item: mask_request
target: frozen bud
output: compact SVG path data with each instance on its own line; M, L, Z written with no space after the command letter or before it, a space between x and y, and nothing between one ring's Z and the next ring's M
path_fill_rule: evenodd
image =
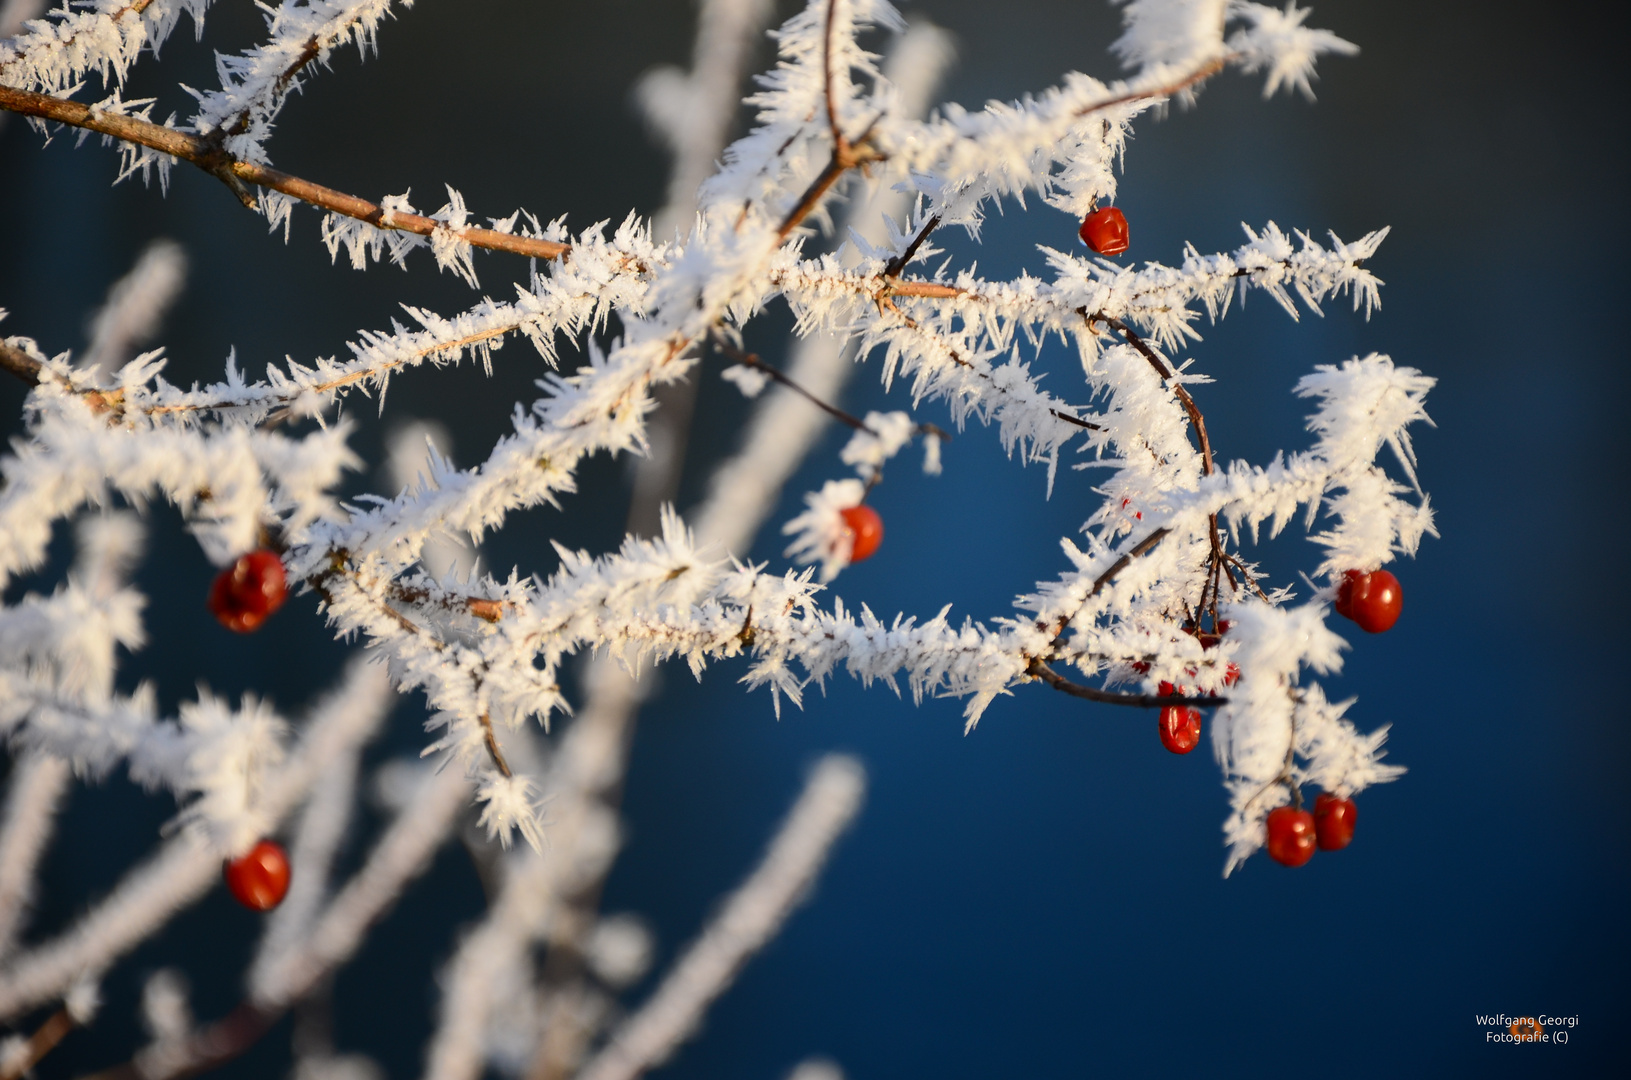
M812 1057L800 1062L788 1075L787 1080L844 1080L843 1070L835 1061L824 1057Z
M294 1071L294 1080L384 1080L384 1072L378 1064L366 1056L355 1054L303 1057L296 1064Z
M75 1024L82 1026L88 1025L94 1018L101 1004L99 986L96 978L86 977L73 984L65 997L63 1006Z
M735 385L745 398L756 398L762 391L770 378L763 372L744 365L732 365L721 372L722 377Z
M32 1058L28 1039L19 1035L13 1035L0 1040L0 1073L9 1076L21 1076L27 1068Z
M179 1040L187 1036L194 1026L189 1001L189 986L184 974L173 968L164 968L151 975L144 985L141 998L142 1021L155 1042L164 1043Z
M637 982L649 969L654 949L652 934L643 921L634 915L620 914L601 919L594 928L587 943L587 961L597 977L615 990Z

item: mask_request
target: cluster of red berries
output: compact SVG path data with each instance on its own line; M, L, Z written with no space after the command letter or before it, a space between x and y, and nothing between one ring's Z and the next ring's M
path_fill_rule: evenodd
M245 907L258 912L274 909L285 897L289 888L291 873L290 864L285 849L275 841L263 838L242 856L226 861L223 866L223 876L230 893Z
M1339 586L1334 607L1338 613L1353 621L1362 629L1372 634L1384 632L1396 623L1402 611L1402 590L1398 579L1385 569L1365 573L1355 570L1348 570Z
M1087 216L1079 230L1079 235L1083 243L1100 255L1117 256L1129 249L1129 236L1128 223L1122 211L1114 207L1107 207L1095 211Z
M1299 807L1283 806L1269 812L1266 824L1266 846L1271 859L1290 867L1300 867L1311 859L1316 849L1330 851L1342 850L1351 843L1355 829L1357 810L1354 800L1341 798L1329 793L1321 793L1316 798L1313 814Z
M1271 858L1286 866L1297 867L1306 864L1316 850L1340 850L1348 846L1354 834L1357 811L1354 800L1339 798L1329 792L1317 795L1312 815L1300 807L1282 806L1270 812L1266 822L1266 847ZM1334 606L1336 611L1370 633L1382 633L1394 626L1402 610L1402 589L1396 577L1385 569L1365 573L1352 569L1345 573L1339 586Z
M284 603L287 595L287 581L282 561L274 551L260 549L241 556L233 565L219 574L213 582L207 601L209 610L227 628L239 633L248 633L255 630Z
M850 563L859 562L866 559L876 552L883 538L883 524L877 511L869 506L862 504L839 511L850 540Z

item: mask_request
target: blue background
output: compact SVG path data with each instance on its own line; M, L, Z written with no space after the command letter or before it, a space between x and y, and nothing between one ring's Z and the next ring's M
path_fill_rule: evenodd
M1186 352L1219 381L1197 391L1220 457L1258 460L1307 440L1290 386L1311 366L1377 350L1439 378L1417 446L1442 537L1396 568L1408 597L1403 621L1388 635L1357 641L1332 696L1357 695L1360 726L1393 723L1389 758L1411 769L1400 782L1364 793L1355 846L1291 873L1260 858L1221 880L1223 793L1209 755L1166 755L1146 714L1095 707L1032 687L996 703L966 738L957 701L908 702L840 680L777 723L763 694L744 698L728 665L697 684L677 670L642 719L627 789L629 844L607 886L606 909L643 912L658 932L660 968L747 870L819 752L839 748L862 756L873 779L867 807L814 894L659 1077L774 1077L813 1052L833 1056L851 1076L1254 1075L1287 1067L1327 1075L1603 1075L1626 1051L1627 726L1616 656L1625 633L1626 91L1608 6L1324 1L1311 21L1362 45L1361 56L1323 61L1317 106L1286 96L1262 103L1259 79L1226 74L1205 88L1198 108L1137 124L1120 196L1139 260L1236 247L1240 220L1355 236L1393 226L1372 267L1388 284L1369 323L1339 302L1295 324L1260 293ZM281 168L373 197L412 185L418 205L436 207L444 180L495 216L518 205L580 225L658 204L667 167L627 105L627 86L651 63L689 60L690 5L604 0L594 5L424 2L383 30L377 61L344 54L285 111L272 153ZM269 361L334 354L358 328L385 326L399 300L455 312L470 293L416 255L414 273L331 267L304 210L286 248L203 174L178 169L168 199L131 183L111 189L112 153L41 138L14 120L0 134L0 293L8 334L31 334L52 351L80 345L85 317L152 236L180 239L193 263L189 286L164 332L174 382L217 377L229 346L252 373ZM1063 471L1050 501L1042 470L1006 461L990 432L974 428L948 446L943 478L897 467L875 499L889 526L883 551L839 579L837 594L882 612L1006 614L1014 595L1065 567L1056 545L1089 514L1091 474ZM154 641L127 676L156 678L170 707L201 677L220 692L267 687L291 711L327 685L344 658L302 599L254 639L220 633L199 603L212 571L163 510L143 577ZM416 1074L437 1001L432 975L483 900L467 858L449 847L335 985L335 1039L403 1076ZM1108 78L1117 14L1099 3L910 4L959 35L961 56L945 96L971 105L1044 87L1072 67ZM107 1010L42 1064L40 1076L65 1076L122 1061L138 1043L133 999L146 971L179 962L205 1018L230 1008L257 923L217 892L109 975ZM39 933L62 927L150 845L174 806L116 781L75 793L47 866ZM478 368L413 373L392 383L393 415L448 417L462 464L488 445L542 366L529 348L512 344L487 380ZM487 549L493 565L548 570L547 538L603 550L621 533L625 468L600 460L564 511L522 514ZM131 86L183 110L172 80L212 86L207 50L250 44L259 24L244 4L212 14L203 48L184 29ZM1075 222L1036 204L990 220L977 256L988 277L1043 267L1034 245L1069 246ZM681 505L734 441L742 402L708 374ZM1569 1046L1487 1046L1475 1014L1579 1015ZM287 1023L222 1075L277 1076L287 1068ZM779 520L838 466L836 431L788 489ZM418 702L406 702L379 756L419 746ZM1314 561L1297 539L1262 552L1282 582ZM487 293L503 297L514 259L479 258ZM749 341L775 357L788 320L773 312ZM1056 348L1040 360L1067 399L1075 360ZM356 447L377 462L380 428L364 401ZM887 400L864 372L845 403L858 412ZM22 391L5 384L0 405L14 419Z

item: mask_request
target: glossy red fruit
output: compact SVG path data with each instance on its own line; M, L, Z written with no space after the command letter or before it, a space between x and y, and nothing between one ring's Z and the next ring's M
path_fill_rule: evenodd
M1402 610L1402 589L1397 577L1385 570L1378 570L1367 573L1351 570L1346 572L1339 588L1334 606L1337 612L1355 622L1362 629L1370 633L1381 633L1391 628L1397 621Z
M1317 844L1320 850L1340 850L1351 844L1357 819L1357 808L1353 800L1339 798L1329 793L1321 793L1316 798L1314 810Z
M1316 827L1313 815L1304 810L1283 806L1268 813L1266 825L1268 855L1277 862L1290 867L1298 867L1307 863L1316 849Z
M247 633L255 630L284 603L287 595L287 582L284 568L279 556L270 550L261 549L240 557L233 566L221 572L213 582L208 599L208 608L225 627L239 633Z
M1080 239L1090 248L1100 255L1115 256L1123 253L1129 249L1129 236L1128 223L1122 211L1114 207L1106 207L1089 214L1079 229Z
M875 553L882 541L884 529L880 514L865 504L844 509L840 513L851 539L850 562L860 562Z
M1169 706L1161 710L1158 726L1161 743L1168 751L1177 754L1186 754L1193 750L1200 740L1201 732L1201 715L1199 710L1191 707Z
M284 848L278 842L262 839L242 856L226 861L223 867L223 875L229 890L239 903L252 910L266 911L276 907L285 898L290 882L290 865Z

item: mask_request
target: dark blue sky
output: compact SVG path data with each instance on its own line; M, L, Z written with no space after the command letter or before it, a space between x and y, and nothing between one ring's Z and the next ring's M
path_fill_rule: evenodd
M1400 567L1406 613L1392 633L1357 641L1332 697L1356 695L1359 725L1393 724L1390 759L1411 769L1400 782L1364 793L1355 845L1293 873L1259 858L1222 881L1224 793L1208 755L1166 755L1147 715L1095 707L1034 687L998 702L965 738L957 702L906 703L841 679L777 722L765 695L744 696L727 666L697 684L677 670L641 723L627 793L630 845L608 884L607 907L649 914L666 960L750 866L814 757L831 747L859 753L873 777L868 806L813 896L660 1077L774 1078L808 1053L830 1054L853 1076L1253 1075L1286 1068L1326 1075L1603 1075L1625 1059L1628 728L1613 653L1625 632L1625 363L1627 96L1602 4L1461 5L1323 0L1313 18L1364 49L1322 64L1318 103L1259 99L1259 80L1223 75L1193 109L1137 125L1121 193L1137 259L1178 260L1185 240L1208 252L1239 244L1239 221L1356 235L1393 226L1372 268L1388 283L1369 323L1339 302L1296 324L1259 294L1186 353L1219 381L1197 392L1220 457L1256 460L1307 443L1292 385L1311 366L1377 350L1439 378L1417 445L1442 536ZM620 0L571 5L425 1L383 32L377 61L344 56L287 109L271 151L280 167L362 194L413 190L422 206L450 182L482 213L569 211L575 225L656 206L665 166L626 105L626 86L649 64L688 57L688 5ZM8 124L0 141L0 299L7 333L32 334L53 351L79 344L86 315L150 237L175 236L193 259L192 282L165 334L177 382L216 375L229 346L252 372L268 361L334 354L358 328L385 326L398 300L456 311L469 293L446 276L330 267L306 212L286 248L206 177L177 171L169 197L131 185L110 189L113 155ZM896 469L875 500L889 523L885 548L839 580L837 594L882 612L1006 614L1015 595L1064 567L1056 544L1088 515L1091 475L1066 472L1048 501L1042 471L1006 461L991 432L974 429L948 446L943 478ZM301 601L254 640L212 633L200 601L210 570L162 514L155 558L144 571L156 644L132 664L174 703L201 676L220 691L269 686L293 710L318 690L343 657ZM336 984L337 1040L413 1075L436 996L431 975L481 897L467 860L449 851ZM1115 15L1104 5L1037 2L912 4L959 35L961 56L947 96L969 105L1046 86L1071 67L1108 76ZM64 1076L128 1056L140 973L180 958L211 1016L233 999L255 921L216 895L113 974L105 1017L47 1061L41 1076ZM59 925L150 843L172 806L117 782L76 796L48 868L45 926ZM491 439L541 367L525 347L509 348L490 382L476 369L405 376L390 391L401 416L452 410L462 461ZM621 528L621 465L599 462L566 514L526 514L488 548L495 564L537 568L546 537L603 549ZM990 220L978 258L988 276L1042 268L1035 244L1069 245L1075 223L1036 204ZM1475 1013L1579 1015L1569 1046L1487 1047ZM733 439L741 404L709 378L688 492ZM184 30L147 71L207 84L206 55ZM287 1061L282 1034L222 1075L277 1076ZM226 9L211 18L212 46L237 48L252 38L250 16ZM1306 544L1290 540L1263 551L1282 581L1315 562ZM836 432L784 501L836 474ZM417 704L398 711L393 747L419 744ZM846 404L859 411L887 400L864 372ZM514 268L492 256L479 263L491 295ZM755 344L773 355L786 321L772 314ZM1058 351L1043 357L1065 387L1075 360ZM356 445L377 461L378 427L366 423ZM15 416L20 390L0 385L3 415Z

